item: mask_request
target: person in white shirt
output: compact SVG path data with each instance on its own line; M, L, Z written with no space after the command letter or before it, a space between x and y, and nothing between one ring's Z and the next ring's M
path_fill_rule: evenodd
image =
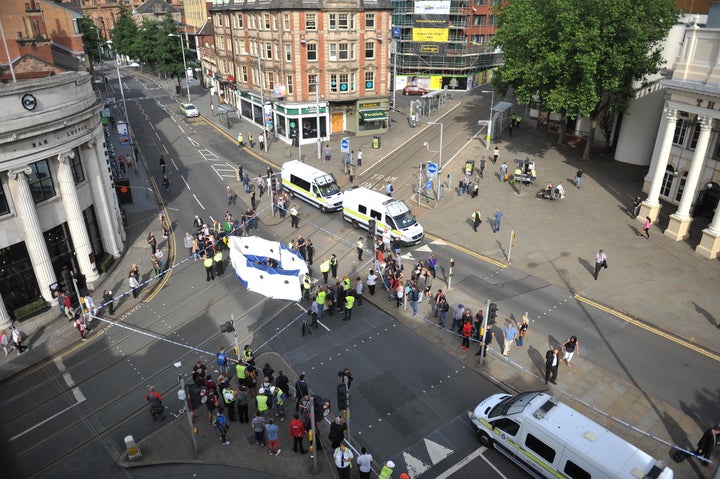
M372 463L373 459L371 454L367 453L366 447L361 447L361 455L359 455L356 461L358 466L359 475L361 479L369 479L372 468Z
M565 198L564 193L564 188L562 184L563 183L558 183L556 187L557 192L560 194L560 199L564 199Z
M353 452L346 448L344 441L334 452L333 456L336 468L340 479L349 479L351 467L351 463L354 458Z
M371 269L367 277L366 284L368 288L370 295L373 296L375 292L375 288L377 280L377 276L374 270Z

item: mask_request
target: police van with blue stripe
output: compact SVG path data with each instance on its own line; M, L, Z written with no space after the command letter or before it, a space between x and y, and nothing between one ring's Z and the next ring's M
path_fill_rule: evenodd
M663 461L659 461L557 399L544 392L526 392L516 395L496 394L487 398L468 414L482 445L489 448L494 448L512 460L533 477L547 479L673 479L673 472Z
M320 209L324 213L342 210L343 195L333 175L296 160L284 162L281 172L282 188L293 197L297 197Z

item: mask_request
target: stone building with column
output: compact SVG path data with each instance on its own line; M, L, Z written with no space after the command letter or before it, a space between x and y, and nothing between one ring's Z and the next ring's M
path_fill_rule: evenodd
M649 193L641 209L640 218L650 217L653 221L657 220L662 201L678 208L669 216L669 225L663 234L677 241L689 238L691 223L700 219L709 222L696 249L698 253L709 258L716 258L720 252L720 211L717 207L720 199L720 71L716 68L720 61L720 15L712 7L706 27L700 27L696 24L686 30L681 49L672 69L672 78L660 81L665 93L664 110L655 141L649 171L645 179L644 191Z
M103 273L98 266L104 256L119 257L124 248L125 234L108 162L104 132L100 114L103 105L92 87L91 76L85 71L45 72L37 69L35 76L29 73L17 76L17 81L5 83L0 91L0 108L3 118L0 128L0 327L5 328L26 305L40 301L55 305L53 291L74 275L85 279L90 289Z

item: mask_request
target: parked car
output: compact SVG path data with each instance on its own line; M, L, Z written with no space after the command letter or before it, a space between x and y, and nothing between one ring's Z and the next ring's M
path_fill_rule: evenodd
M193 104L189 103L181 103L180 108L181 112L187 117L195 117L199 116L199 113L197 109Z
M403 94L406 95L423 95L429 92L425 89L417 86L411 85L407 85L407 86L403 88Z

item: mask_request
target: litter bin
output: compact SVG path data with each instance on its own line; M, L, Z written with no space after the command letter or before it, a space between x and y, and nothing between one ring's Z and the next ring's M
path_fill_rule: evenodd
M379 149L381 145L380 139L381 138L377 136L373 136L372 141L372 148L375 149Z

